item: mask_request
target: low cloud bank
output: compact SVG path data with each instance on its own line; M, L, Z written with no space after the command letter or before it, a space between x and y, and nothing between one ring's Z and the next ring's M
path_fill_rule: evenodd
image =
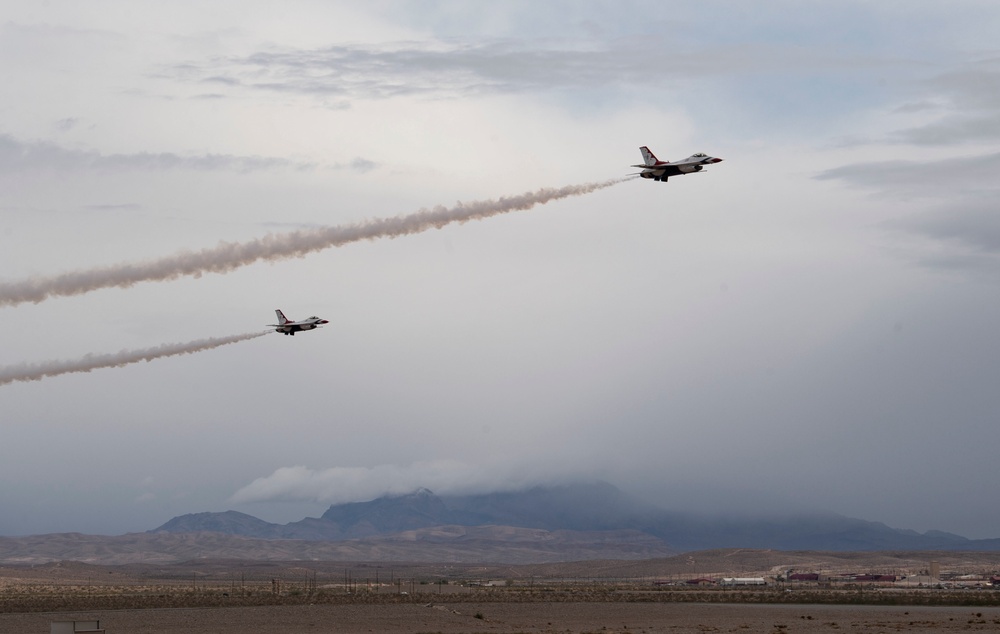
M437 460L413 463L409 465L379 465L371 467L335 467L323 469L312 469L305 466L281 467L268 476L257 479L237 491L228 501L235 504L281 501L306 501L331 504L365 501L388 495L402 495L425 487L440 495L460 495L504 491L513 491L543 484L551 485L571 482L587 477L582 471L574 472L536 465L514 464L492 465L480 463L473 464L450 460Z

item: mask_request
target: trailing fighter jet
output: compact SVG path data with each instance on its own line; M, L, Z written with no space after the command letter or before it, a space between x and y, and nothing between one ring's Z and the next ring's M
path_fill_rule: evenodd
M724 159L711 157L703 153L697 153L685 159L673 163L658 160L646 146L641 146L640 150L645 164L630 166L644 168L639 174L642 178L658 181L667 182L669 177L702 171L704 165L719 163Z
M321 325L329 323L328 320L313 316L301 321L289 321L280 309L275 310L279 324L270 324L267 326L274 326L276 332L294 336L295 332L316 329Z

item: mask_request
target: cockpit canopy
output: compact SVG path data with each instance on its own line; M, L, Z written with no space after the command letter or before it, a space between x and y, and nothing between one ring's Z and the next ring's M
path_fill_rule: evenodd
M694 154L693 157L696 157L703 158L708 156L704 153L699 152Z

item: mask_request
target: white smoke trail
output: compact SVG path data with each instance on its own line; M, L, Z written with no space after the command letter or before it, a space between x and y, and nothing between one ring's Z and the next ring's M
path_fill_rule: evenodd
M19 381L37 381L47 377L70 373L82 373L101 368L120 367L142 361L150 361L154 359L185 354L190 354L260 337L274 331L268 330L226 337L203 339L185 343L166 344L152 348L137 350L123 350L117 353L105 354L89 354L77 360L69 361L48 361L34 364L24 363L0 368L0 386Z
M510 197L465 203L459 202L452 209L441 206L394 218L374 219L357 224L299 231L269 236L243 243L221 242L218 246L194 252L183 252L156 260L132 264L127 263L47 277L0 284L0 306L11 306L27 302L39 303L53 296L71 296L111 287L127 288L144 281L166 281L185 276L198 277L204 273L226 273L261 260L273 260L304 256L310 253L359 241L398 237L471 220L477 220L518 210L525 210L554 200L587 194L632 179L624 178L595 183L543 189Z

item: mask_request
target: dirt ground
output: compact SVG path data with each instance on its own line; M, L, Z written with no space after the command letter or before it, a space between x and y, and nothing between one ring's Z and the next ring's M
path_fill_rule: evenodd
M1000 608L881 606L701 604L681 603L557 603L453 603L441 604L323 605L182 609L117 610L89 613L0 614L0 634L49 634L51 622L62 620L98 620L107 634L235 634L279 632L283 634L354 633L414 634L503 633L603 634L620 633L686 633L735 632L783 634L849 632L918 632L929 634L952 632L1000 632Z

